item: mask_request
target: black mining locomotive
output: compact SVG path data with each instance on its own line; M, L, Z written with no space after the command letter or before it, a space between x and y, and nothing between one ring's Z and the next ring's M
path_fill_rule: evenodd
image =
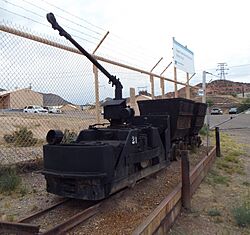
M44 167L41 173L45 175L47 186L47 191L54 194L66 197L90 200L98 200L103 199L123 188L132 185L137 181L164 168L169 165L171 160L175 159L181 147L189 145L200 145L201 142L198 136L198 133L203 124L206 111L206 105L181 98L141 101L138 102L140 112L140 116L135 116L133 109L126 105L126 100L122 98L122 84L116 77L111 75L100 65L98 61L82 48L57 22L53 14L49 13L47 17L53 28L59 31L59 34L67 39L75 46L100 70L108 77L110 83L115 86L115 98L104 103L104 118L109 121L108 127L99 127L99 124L92 125L87 129L81 130L76 140L69 144L61 143L64 134L58 130L50 130L46 137L48 144L44 145L43 149L44 153Z

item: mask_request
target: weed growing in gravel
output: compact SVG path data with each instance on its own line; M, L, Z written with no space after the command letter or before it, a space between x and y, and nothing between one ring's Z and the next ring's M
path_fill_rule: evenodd
M15 220L15 216L13 215L7 215L6 221L7 220L9 222L14 222Z
M206 136L208 132L208 127L205 123L201 129L200 128L199 134L203 136Z
M19 191L22 197L28 194L29 192L28 188L24 185L22 185Z
M218 171L212 170L211 170L206 178L206 182L210 184L211 185L221 184L224 185L229 186L230 179L228 178L230 177L220 175Z
M213 217L214 216L221 216L221 213L218 209L214 208L215 209L210 209L207 213L208 215Z
M242 185L250 187L248 186L250 186L250 182L246 181L245 180L242 184Z
M229 174L233 174L236 173L240 174L244 174L244 170L242 164L237 164L230 162L224 160L226 159L218 159L217 163L216 164L218 168Z
M231 174L237 173L238 174L245 174L244 171L243 165L239 157L239 156L246 155L242 145L238 144L228 135L224 133L221 133L220 138L221 136L221 145L222 157L216 160L216 167L226 173ZM214 138L212 141L214 142Z
M11 169L7 169L1 170L0 175L0 192L3 193L10 193L12 191L16 190L19 185L20 185L21 181L21 179L17 174L15 170L10 168Z
M236 221L237 225L241 227L245 227L250 226L250 198L247 199L249 200L244 200L241 204L237 206L232 209L232 213Z

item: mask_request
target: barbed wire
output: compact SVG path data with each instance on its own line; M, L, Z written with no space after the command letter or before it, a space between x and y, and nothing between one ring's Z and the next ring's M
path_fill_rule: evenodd
M48 2L44 0L39 0L44 2L45 2L45 3L58 9L78 19L83 21L92 26L104 31L107 31L99 26L97 26L84 19L69 12L53 4L49 3Z
M37 16L43 19L45 19L45 15L41 15L33 11L27 9L21 6L10 2L6 0L0 0L3 1L11 5L21 9L25 11L26 12L28 12ZM77 32L86 36L92 38L96 40L100 40L100 39L96 37L81 31L68 26L66 27L70 29L73 31ZM65 18L66 17L58 16L61 18L78 26L83 27L86 29L91 30L87 28L70 20ZM92 30L92 32L94 32L98 34L99 35L100 35L99 33ZM19 16L25 17L24 15L19 14ZM31 20L31 18L28 18L26 15L26 20L27 19ZM6 12L7 11L9 10L5 8ZM43 8L39 7L37 8L41 9ZM47 11L43 9L46 13ZM27 1L23 0L21 1L25 1L25 2ZM31 4L35 6L37 5ZM44 26L46 25L47 26L45 23ZM14 13L13 11L12 13Z

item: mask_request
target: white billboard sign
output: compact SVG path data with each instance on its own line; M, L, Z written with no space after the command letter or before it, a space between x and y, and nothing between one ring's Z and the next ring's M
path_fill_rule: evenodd
M175 67L183 71L191 74L195 73L194 64L194 55L192 51L191 51L186 47L182 45L173 38L173 62Z

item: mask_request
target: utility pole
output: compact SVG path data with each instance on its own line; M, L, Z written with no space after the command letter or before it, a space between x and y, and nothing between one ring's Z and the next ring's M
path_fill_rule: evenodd
M224 79L225 81L225 75L229 74L224 71L229 70L227 67L227 63L218 63L217 65L218 69L215 70L218 71L219 71L218 74L220 77L220 79Z
M212 73L205 71L203 71L202 78L202 94L203 92L202 99L202 103L206 103L207 99L206 101L206 74L213 75Z
M202 82L202 88L203 92L202 99L202 103L206 103L206 73L208 72L204 71L203 70L203 74L202 79L203 77Z

